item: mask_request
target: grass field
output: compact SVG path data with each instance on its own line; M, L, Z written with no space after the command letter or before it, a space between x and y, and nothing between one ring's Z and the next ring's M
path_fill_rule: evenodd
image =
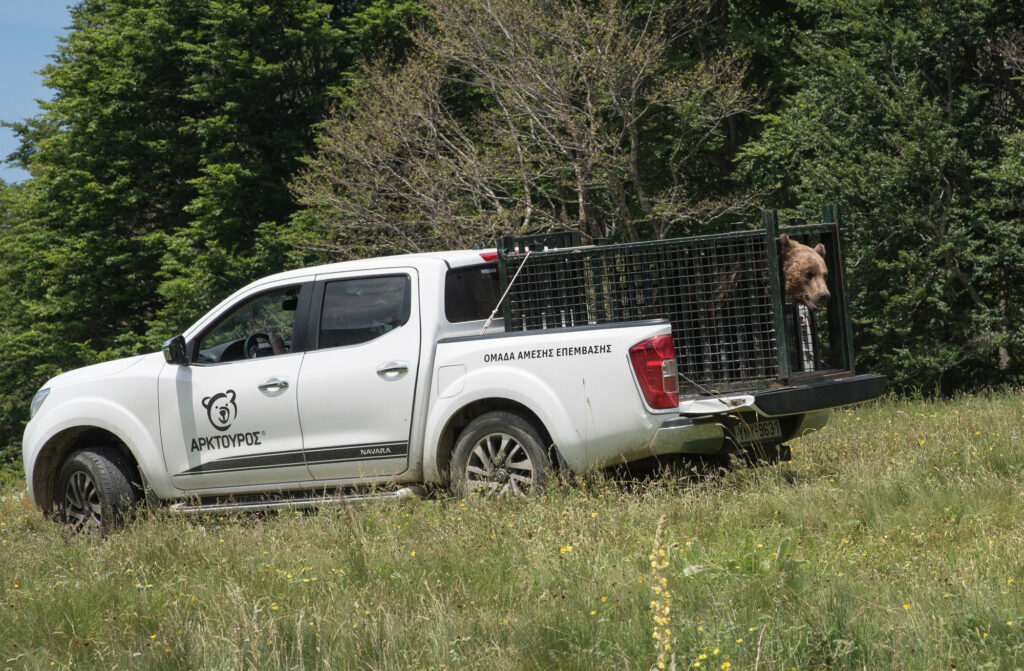
M649 669L660 664L681 669L1018 669L1024 665L1024 393L964 397L948 401L890 401L836 413L826 430L793 443L793 461L776 467L736 471L711 480L624 484L597 477L529 501L425 500L262 516L177 518L160 511L143 515L126 530L106 540L64 537L59 528L17 500L24 483L8 477L0 506L0 668L403 669Z

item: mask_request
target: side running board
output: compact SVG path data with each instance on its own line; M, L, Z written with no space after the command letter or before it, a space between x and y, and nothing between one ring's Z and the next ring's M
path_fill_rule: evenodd
M393 490L355 494L316 494L304 496L273 498L220 499L209 502L196 501L180 502L171 505L167 508L174 514L197 514L276 510L296 510L313 508L331 505L358 504L371 501L394 500L425 496L425 490L420 486L411 486Z

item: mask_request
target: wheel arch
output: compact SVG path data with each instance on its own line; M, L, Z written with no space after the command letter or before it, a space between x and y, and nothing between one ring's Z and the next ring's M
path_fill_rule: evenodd
M440 433L436 448L435 456L438 475L446 484L449 479L451 457L455 443L464 428L475 418L485 413L493 411L504 411L516 413L532 424L539 434L544 444L552 450L557 450L550 432L538 415L526 405L507 398L494 397L474 401L463 406L450 417ZM552 457L552 464L557 463L556 459Z
M82 425L63 429L49 438L36 456L32 474L32 489L37 505L46 513L50 512L54 505L54 490L57 476L63 463L75 450L92 447L107 447L118 450L132 469L132 482L140 491L144 490L141 473L137 459L123 440L109 430L96 426Z

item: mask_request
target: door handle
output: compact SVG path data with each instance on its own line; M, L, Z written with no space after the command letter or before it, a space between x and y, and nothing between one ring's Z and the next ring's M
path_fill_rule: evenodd
M274 391L279 391L287 389L289 385L288 381L282 379L272 378L259 384L258 389L265 392Z
M384 364L376 369L377 374L382 377L394 379L408 372L409 368L408 362L400 361L393 361Z

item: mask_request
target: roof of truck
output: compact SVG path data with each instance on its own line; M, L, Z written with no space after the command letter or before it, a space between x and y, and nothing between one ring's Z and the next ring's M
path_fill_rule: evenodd
M314 275L353 271L368 271L414 265L426 261L443 262L450 268L457 268L497 261L497 250L492 248L488 249L444 251L396 255L346 261L302 268L286 271L261 278L241 288L226 298L186 331L186 336L190 336L196 329L205 324L209 317L219 311L242 295L258 287L272 285L293 280L308 280Z
M311 274L322 274L348 271L369 270L397 265L406 265L421 260L437 260L445 263L452 268L474 265L497 260L497 249L459 250L404 254L352 260L301 268L271 275L261 279L260 283L276 281L293 277L307 277Z

